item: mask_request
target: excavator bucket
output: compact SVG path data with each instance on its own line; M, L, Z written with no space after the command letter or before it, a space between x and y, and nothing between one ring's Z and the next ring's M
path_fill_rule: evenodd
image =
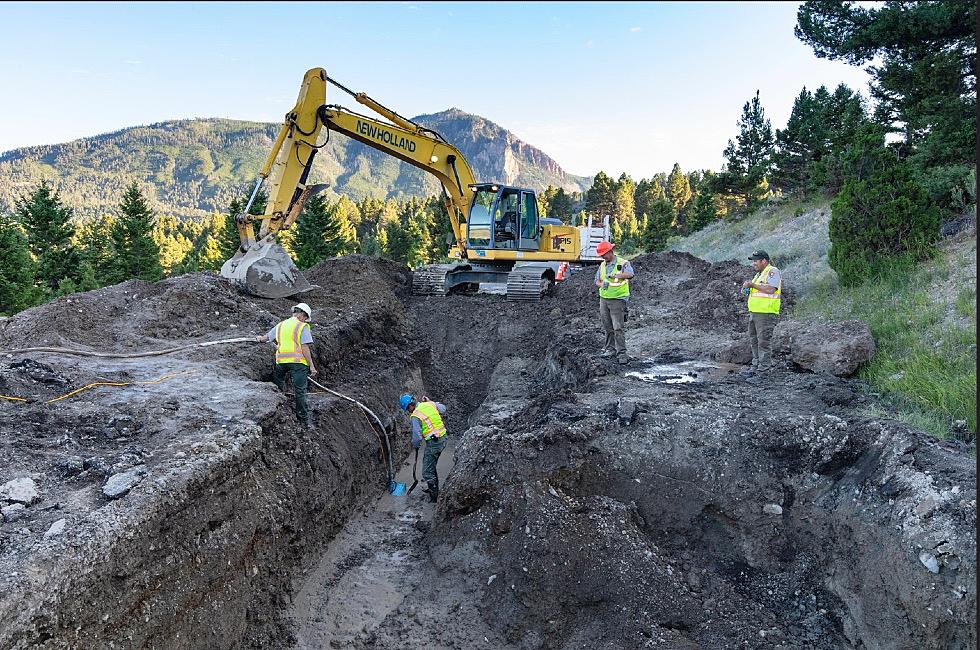
M255 246L245 253L239 252L221 267L221 276L229 279L243 288L250 294L267 298L282 298L310 290L312 286L299 270L285 249L274 240L274 239Z

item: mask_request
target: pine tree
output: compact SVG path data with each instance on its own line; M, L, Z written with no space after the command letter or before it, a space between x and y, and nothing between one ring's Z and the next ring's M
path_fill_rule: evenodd
M345 196L341 196L339 200L331 206L328 215L328 222L325 228L323 238L327 245L328 256L340 256L349 254L357 251L358 247L355 224L360 220L356 204Z
M629 221L635 229L636 222L635 203L635 197L636 183L624 172L616 183L613 194L614 207L613 210L613 221L623 225L628 229L631 227L625 223Z
M432 246L428 216L422 204L414 198L405 207L405 223L404 234L406 246L404 262L411 268L416 268L431 261L431 250Z
M592 186L586 193L585 210L596 220L600 223L606 216L613 217L615 209L615 194L616 184L614 180L600 170L594 178Z
M156 281L163 277L163 270L160 263L160 250L152 235L155 227L156 218L142 194L137 183L133 182L126 190L119 208L120 214L114 223L110 233L113 255L111 265L110 279L113 284L130 279L139 279L147 281Z
M681 170L679 163L675 163L667 180L667 186L666 191L668 200L670 201L675 213L675 220L673 226L676 229L684 229L684 215L683 211L687 204L690 200L692 195L688 179Z
M30 251L37 264L37 279L46 292L55 294L61 281L65 279L78 280L81 253L73 242L75 229L71 222L73 210L63 204L59 196L46 182L42 182L38 189L28 196L17 200L15 204L15 217L25 230L28 240Z
M775 142L770 122L765 116L758 89L756 95L744 105L741 117L737 124L740 131L735 141L730 140L724 152L727 163L727 171L735 183L735 190L750 208L765 196L760 190L761 185L770 173L772 156Z
M676 216L672 204L665 198L655 202L649 215L645 215L647 224L641 240L644 249L649 252L655 252L664 250L668 239L672 233L672 226Z
M713 194L705 189L705 190L698 194L694 201L689 215L687 221L688 232L696 232L709 225L717 219L717 209L715 199Z
M659 200L665 198L665 193L662 185L655 179L648 180L643 178L637 185L634 198L635 212L639 215L648 215L652 213L653 205Z
M38 303L42 295L35 286L37 266L31 256L27 238L16 224L0 212L0 315L9 316Z
M115 219L112 215L104 215L82 223L76 233L76 244L80 250L82 258L91 270L96 288L111 284L113 257L111 234ZM91 282L87 281L82 283L87 285Z
M561 188L557 188L555 194L551 197L550 202L548 216L554 218L560 219L565 223L570 223L573 211L573 199Z
M309 199L297 221L295 246L296 254L296 264L301 269L307 269L324 259L331 256L330 248L327 243L326 239L328 224L331 228L331 236L336 237L337 225L330 214L331 208L324 199L319 196L314 196Z

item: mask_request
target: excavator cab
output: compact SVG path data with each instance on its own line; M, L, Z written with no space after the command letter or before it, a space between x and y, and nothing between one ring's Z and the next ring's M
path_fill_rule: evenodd
M467 247L474 249L537 251L540 246L540 230L537 208L536 196L532 190L493 184L478 184L470 187L474 194L472 200L467 228Z

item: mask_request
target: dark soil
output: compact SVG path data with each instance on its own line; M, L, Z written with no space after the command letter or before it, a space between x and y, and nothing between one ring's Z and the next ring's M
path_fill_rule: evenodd
M311 395L315 431L305 432L295 425L288 400L270 386L271 349L259 344L219 345L133 361L39 354L0 357L0 394L31 400L0 403L0 481L32 477L42 496L17 519L0 523L0 647L288 647L303 639L344 639L339 648L968 648L976 646L976 478L971 450L868 415L875 399L861 382L801 372L787 364L755 385L741 381L724 362L743 340L744 300L736 290L751 270L736 263L712 264L674 253L637 257L627 339L633 361L627 368L594 357L601 346L591 269L581 270L539 304L510 303L496 295L413 298L406 268L358 256L326 261L306 274L318 287L302 298L313 307L317 380L370 406L385 422L397 465L408 456L407 423L396 402L403 391L444 401L456 460L435 510L413 500L389 503L383 437L351 403L326 395ZM0 322L0 349L52 345L102 351L133 352L263 333L288 314L293 301L250 298L213 274L200 273L149 284L136 281L62 299ZM111 501L100 492L107 477L139 466L146 474L126 496ZM155 384L94 388L50 405L44 402L94 381L146 381L185 372ZM328 612L332 620L311 619L299 628L292 600L300 591L310 612ZM332 591L351 596L347 609L315 604ZM360 591L351 576L382 579ZM43 537L59 519L67 520L63 534ZM664 366L687 383L667 383Z

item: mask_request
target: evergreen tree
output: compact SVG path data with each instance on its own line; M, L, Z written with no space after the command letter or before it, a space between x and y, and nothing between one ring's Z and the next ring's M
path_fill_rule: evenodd
M742 116L738 122L739 132L735 141L730 140L724 152L727 163L727 171L734 182L734 189L750 208L765 196L759 189L770 171L775 142L770 122L765 116L758 90L756 95L743 106Z
M646 216L646 228L642 235L641 243L646 251L651 252L665 251L667 241L672 233L672 225L676 217L673 206L669 200L664 198L656 201L653 206L650 214Z
M37 278L45 292L56 294L61 281L66 278L74 280L79 279L79 266L81 259L81 253L73 242L75 229L71 222L73 210L63 204L59 196L46 182L42 182L38 189L28 196L17 200L15 204L15 218L22 226L26 232L30 251L37 265Z
M972 0L941 0L929 2L890 2L871 8L851 2L809 0L798 9L796 36L811 46L818 57L845 61L853 65L862 65L878 57L881 63L868 69L872 76L871 92L877 103L876 117L904 137L904 154L912 154L912 163L922 170L937 165L974 164L976 133L976 3Z
M690 185L688 179L681 170L679 163L675 163L667 180L667 187L666 189L667 197L673 207L675 215L674 228L683 229L684 225L683 211L692 196Z
M160 263L165 275L172 275L190 251L192 247L192 243L184 234L181 227L181 222L173 215L159 215L152 235L160 250ZM99 265L94 265L97 269Z
M665 193L662 185L655 179L648 180L644 178L637 184L634 199L635 211L637 215L652 214L653 205L659 200L665 198Z
M431 261L431 250L432 246L428 216L423 204L414 198L405 205L404 219L405 223L403 238L405 255L402 261L411 268L416 268Z
M631 222L634 229L636 224L635 201L635 197L636 183L624 172L616 183L613 195L614 204L613 213L613 221L621 224L627 227L627 222Z
M938 234L939 210L929 202L926 192L916 181L910 164L906 161L900 161L893 150L885 146L883 132L866 129L847 155L850 173L833 205L829 229L831 247L828 258L831 267L837 272L839 281L844 287L864 283L868 276L895 257L921 258L930 252Z
M42 294L35 286L37 266L31 256L27 238L16 224L0 212L0 316L10 316L39 302Z
M82 258L91 270L96 288L110 284L112 275L113 255L111 235L115 219L111 214L94 218L80 225L76 233L76 244L80 251Z
M339 226L331 213L331 208L324 199L316 195L309 199L297 221L295 246L296 254L296 264L301 269L307 269L324 259L331 256L331 248L326 239L328 235L335 241L339 232Z
M358 251L358 245L355 225L360 219L356 204L345 196L341 196L331 207L329 212L328 223L324 231L324 239L327 245L328 256L343 256Z
M548 216L554 218L560 219L564 223L570 223L572 218L573 210L573 201L571 196L565 192L563 188L558 188L550 200Z
M133 182L126 190L119 208L120 214L113 224L110 234L113 255L111 264L110 279L111 283L116 283L131 279L139 279L149 281L159 280L164 275L160 262L160 249L152 236L155 225L155 216L142 194L137 183Z
M696 232L711 224L717 219L718 213L715 198L713 194L705 188L697 196L694 201L687 220L687 227L689 232Z
M587 191L584 210L601 223L606 216L613 217L615 209L615 196L616 184L614 180L601 171L594 177L592 187Z

